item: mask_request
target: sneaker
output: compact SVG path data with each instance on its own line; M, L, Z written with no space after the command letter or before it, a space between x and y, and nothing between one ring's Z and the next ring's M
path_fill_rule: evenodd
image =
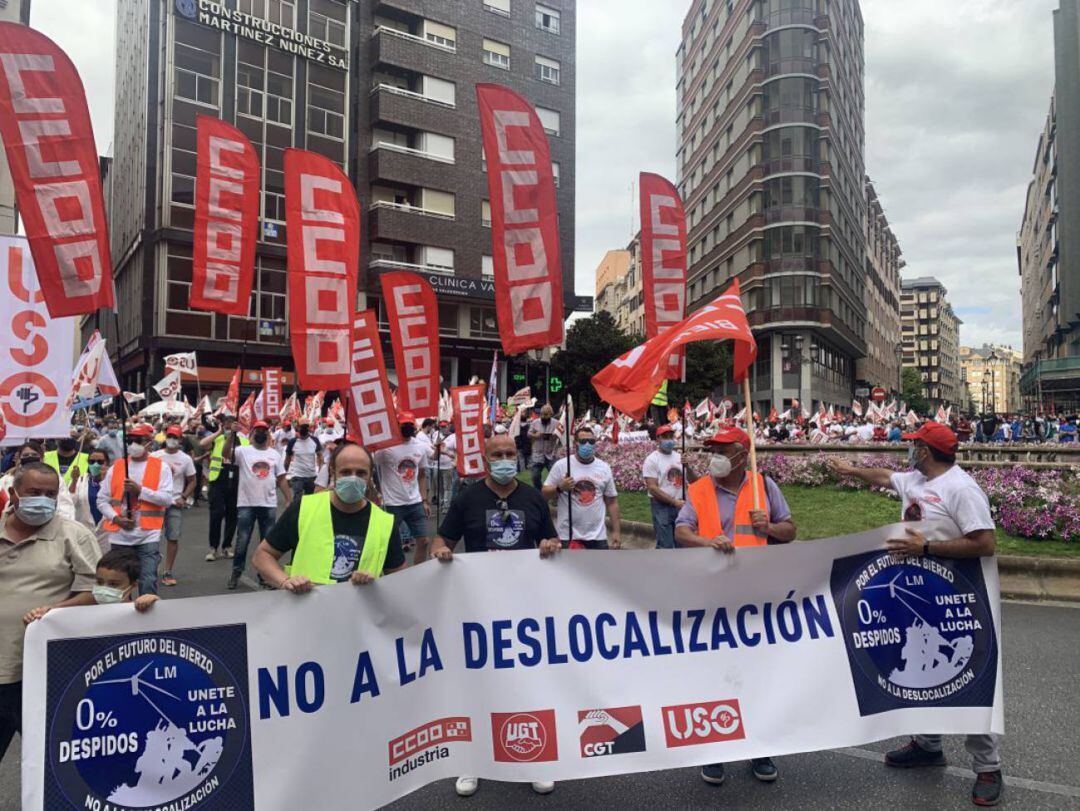
M240 573L234 570L233 570L230 575L229 579L227 583L227 588L230 590L236 590L240 577Z
M207 553L204 559L205 561L210 562L216 561L218 554L216 549L211 548Z
M226 547L222 550L222 556L226 558L234 558L234 549L230 546Z
M550 794L555 788L555 781L533 781L531 785L535 793L543 795Z
M704 781L713 785L719 785L723 784L725 777L724 764L720 763L704 765L701 770L701 776Z
M177 581L175 577L174 577L172 573L167 571L163 574L162 579L162 584L166 586L177 586Z
M906 746L888 752L885 756L885 762L887 766L902 768L929 767L946 766L946 761L942 751L932 752L919 746L913 738Z
M998 771L979 773L972 791L972 802L977 805L984 806L994 806L999 803L1003 787L1002 771Z
M455 785L455 790L458 796L465 797L473 796L478 789L479 778L463 776L457 778Z
M764 758L756 758L751 760L752 773L759 781L766 782L772 782L776 780L778 776L778 771L771 758L766 757Z

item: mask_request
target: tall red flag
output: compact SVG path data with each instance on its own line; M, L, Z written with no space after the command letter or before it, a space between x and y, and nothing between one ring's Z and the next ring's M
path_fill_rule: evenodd
M246 434L250 433L252 424L256 420L255 409L255 402L256 396L255 392L251 392L245 402L239 409L237 417L237 421L240 432Z
M189 302L190 308L240 316L248 315L253 280L260 201L260 166L258 157L246 136L234 127L216 118L199 114L197 118L197 161L192 278Z
M651 338L685 319L687 271L687 226L683 203L674 185L660 175L643 172L639 175L641 238L640 249L645 317L646 337ZM668 379L679 379L682 373L683 351L679 350L670 357L666 375Z
M100 176L99 161L83 86L74 65L56 44L34 29L14 23L0 22L0 130L18 202L46 306L52 318L90 313L102 307L114 307L111 254Z
M361 445L370 451L402 443L402 439L388 380L378 332L376 313L371 310L357 311L353 320L350 372L350 384L347 391L349 402L347 419L351 430L357 437Z
M686 344L699 341L732 339L735 343L733 377L736 382L742 382L758 351L739 296L739 287L737 278L727 291L680 323L621 356L592 377L593 386L604 400L620 410L640 419L665 378L668 358L673 351Z
M225 411L234 416L238 415L239 401L240 379L241 369L238 367L234 373L227 390L225 401Z
M457 437L456 465L458 474L463 477L483 475L486 469L484 455L483 410L485 403L483 384L451 388L450 395L453 406L454 431Z
M352 324L356 303L360 232L360 208L352 185L338 165L318 154L298 149L286 149L284 157L286 203L288 282L292 352L300 387L307 389L347 389L349 385L349 359L352 341Z
M398 382L397 395L399 408L404 411L410 411L418 418L437 418L440 392L440 366L439 323L437 299L431 285L419 275L407 272L393 272L382 275L380 280L387 311Z
M549 147L542 123L532 106L517 93L501 85L479 83L476 87L483 143L488 167L487 176L492 218L493 261L497 318L504 353L509 356L562 343L563 335L562 275L555 190Z

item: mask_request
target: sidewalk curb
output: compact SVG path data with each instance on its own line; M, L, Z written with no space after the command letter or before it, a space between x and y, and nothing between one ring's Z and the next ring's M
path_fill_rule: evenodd
M1080 560L1061 558L1045 558L1030 556L1005 555L998 557L998 568L1002 598L1036 601L1080 602ZM622 539L625 548L642 549L653 548L655 541L652 525L634 521L621 521Z

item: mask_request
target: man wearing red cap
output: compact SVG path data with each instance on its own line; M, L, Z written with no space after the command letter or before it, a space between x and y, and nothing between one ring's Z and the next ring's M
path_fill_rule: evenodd
M973 479L956 464L958 438L947 425L928 420L917 431L901 436L911 443L908 459L913 471L900 473L885 469L861 469L843 460L830 460L830 467L840 475L854 476L874 486L891 488L901 496L903 522L925 522L921 530L906 529L906 537L888 540L887 547L896 557L939 556L949 558L971 558L995 555L995 528L987 496ZM971 800L978 805L996 805L1000 800L1003 784L998 735L967 735L966 747L973 759L973 769L977 776ZM898 768L945 766L941 735L917 735L906 746L887 753L886 764Z
M277 497L275 489L280 490L285 506L289 505L292 499L292 493L286 481L286 473L281 455L270 444L269 426L265 421L259 420L252 424L251 444L234 449L233 456L239 472L237 503L236 545L231 574L226 587L235 589L246 565L246 556L252 530L257 521L259 529L259 540L265 539L276 519Z
M716 434L704 442L710 461L708 475L702 476L687 488L687 500L676 519L675 540L677 545L685 547L711 547L730 555L738 548L792 542L797 532L788 505L773 479L748 471L750 437L742 429L731 427ZM751 759L752 773L762 783L777 780L778 770L770 757ZM725 777L724 763L705 765L701 771L702 780L714 785L723 784Z
M400 411L397 416L404 441L398 445L379 450L374 455L384 509L398 518L404 536L414 540L413 564L418 564L427 560L429 536L428 522L431 512L427 494L425 467L429 454L428 446L416 437L416 418L410 411Z
M167 543L165 569L162 576L162 584L168 586L175 586L177 581L173 573L180 539L182 534L183 512L194 489L196 480L196 469L192 457L181 449L183 434L181 427L177 424L172 424L166 430L165 448L152 453L153 457L160 459L169 467L172 475L172 489L173 501L166 509L164 525L164 532Z
M103 528L109 533L108 539L111 546L129 546L136 552L140 561L138 588L140 594L157 594L157 572L160 561L160 536L166 508L174 502L171 469L159 459L149 455L149 448L153 438L153 428L147 423L139 423L127 431L127 460L121 458L116 460L104 478L99 490L97 504L103 518Z

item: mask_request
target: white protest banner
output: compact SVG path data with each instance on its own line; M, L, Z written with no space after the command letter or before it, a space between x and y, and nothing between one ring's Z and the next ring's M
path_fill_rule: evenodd
M437 779L465 774L505 781L561 780L680 767L851 746L911 733L1001 733L1003 729L999 594L995 559L892 558L882 547L909 523L842 538L738 550L733 556L696 548L665 555L643 550L604 555L564 552L544 561L533 550L456 555L451 563L431 561L364 586L323 586L306 595L273 592L162 601L144 615L125 605L57 609L29 627L25 643L22 808L193 808L208 796L220 808L374 809Z
M198 377L197 357L195 351L184 353L177 353L165 356L164 361L167 370L176 370L182 373Z
M74 363L73 351L76 317L53 318L48 314L26 238L2 236L0 240L0 278L5 289L0 297L0 321L3 337L0 341L0 403L7 426L6 442L70 436L71 413L62 407L70 385Z

